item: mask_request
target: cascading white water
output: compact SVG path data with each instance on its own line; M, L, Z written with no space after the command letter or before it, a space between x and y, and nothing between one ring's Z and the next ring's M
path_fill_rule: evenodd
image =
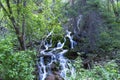
M74 45L78 44L73 40L73 36L71 36L71 32L67 30L66 32L67 32L66 38L67 37L68 37L70 41L71 45L72 50L74 47Z
M67 78L67 74L70 74L71 76L75 76L74 73L75 71L73 66L69 65L70 63L71 65L71 61L68 59L64 57L64 55L68 50L63 49L64 45L66 41L67 36L68 37L70 41L71 45L72 50L73 49L75 44L76 44L76 43L71 36L71 32L67 31L66 31L67 33L64 39L64 42L63 43L59 41L57 44L58 45L54 48L52 48L52 42L51 40L49 44L48 42L44 43L44 45L45 49L40 52L40 56L41 55L37 64L38 65L39 73L39 80L46 80L46 78L47 76L55 73L56 72L59 76L65 80L70 80ZM48 38L52 33L50 32L47 37ZM57 68L59 70L53 70ZM57 63L59 64L57 65L54 64ZM54 65L56 66L52 67Z

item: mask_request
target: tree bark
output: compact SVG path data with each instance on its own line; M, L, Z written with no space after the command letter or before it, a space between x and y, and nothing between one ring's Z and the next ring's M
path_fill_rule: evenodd
M25 32L24 29L22 29L22 33L20 32L20 25L16 22L17 20L16 21L13 15L12 9L10 5L10 1L9 0L6 0L6 4L7 4L8 12L0 0L0 5L5 13L7 14L8 17L8 16L13 26L14 31L15 30L15 33L17 35L17 38L20 45L21 50L25 50L26 49L26 46L25 46L25 39L24 39L25 35L24 34ZM23 19L23 25L22 25L22 28L26 27L24 25L25 24L25 20ZM24 17L23 17L24 18Z

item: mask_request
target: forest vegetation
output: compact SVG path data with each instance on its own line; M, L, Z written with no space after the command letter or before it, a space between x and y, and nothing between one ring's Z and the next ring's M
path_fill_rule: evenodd
M70 49L70 43L68 40L63 48L69 50L65 55L68 59L74 61L70 65L74 66L75 70L74 76L66 76L71 80L120 80L120 0L0 0L0 80L38 80L38 73L37 62L40 56L40 52L43 48L43 46L46 40L50 40L47 37L50 32L52 32L52 37L51 35L53 46L51 47L55 47L58 41L63 41L64 37L66 33L66 30L70 31L73 36L73 40L78 44L72 49ZM50 80L55 80L54 78ZM62 78L58 80L63 80Z

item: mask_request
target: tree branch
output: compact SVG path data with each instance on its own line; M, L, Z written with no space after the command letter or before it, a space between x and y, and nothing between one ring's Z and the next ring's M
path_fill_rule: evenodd
M26 49L25 38L25 14L22 14L22 20L23 18L22 23L22 37L23 41L24 49ZM25 9L26 5L26 1L23 2L23 6Z
M10 6L10 1L8 0L6 0L7 6L10 14L12 15L12 10Z
M8 15L9 15L9 14L5 8L1 1L0 0L0 5L5 13Z

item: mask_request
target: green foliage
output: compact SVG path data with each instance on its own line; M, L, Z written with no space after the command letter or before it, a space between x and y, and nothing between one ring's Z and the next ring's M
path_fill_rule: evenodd
M103 49L105 51L112 51L113 50L112 41L112 37L110 36L111 35L106 32L102 32L101 35L100 43L99 44L99 48Z
M9 37L8 35L7 38L1 37L0 38L0 79L1 77L5 80L33 80L35 76L32 74L35 69L34 68L34 61L35 57L34 57L36 53L33 51L28 50L24 51L18 51L18 48L16 48L16 45L19 45L17 38L19 36L24 37L26 45L29 45L30 42L35 41L39 41L47 36L47 34L53 30L53 32L52 39L54 47L58 40L59 40L63 42L63 36L64 32L62 30L62 25L66 24L66 22L72 18L76 18L77 19L78 14L82 14L83 16L82 20L88 16L87 14L91 11L97 11L99 12L101 16L100 21L103 21L103 25L101 27L99 38L97 42L98 47L96 51L97 52L101 50L105 52L107 55L107 53L111 54L115 50L120 50L120 21L119 23L120 15L120 1L117 2L119 3L114 3L108 2L111 0L70 0L74 2L74 5L70 5L69 3L64 3L60 0L18 0L21 1L18 5L15 0L9 0L10 2L10 7L12 11L12 15L9 11L5 0L1 0L1 1L5 8L8 13L5 12L1 6L0 7L0 16L1 24L0 26L5 27L7 27L8 31L14 35L14 36ZM80 57L78 57L75 62L76 74L76 79L75 79L71 77L71 80L111 80L120 79L120 74L118 74L118 67L114 61L107 62L107 63L102 66L97 64L94 68L90 70L86 70L82 68L81 69L82 63L82 61ZM15 21L13 24L16 24L17 28L19 29L20 35L17 35L13 26L9 18L8 19L8 14L13 17L14 17ZM84 43L80 42L85 45L89 45L89 39L86 35L87 38L83 38ZM25 35L23 35L23 22L25 19L25 25L24 27L25 31ZM87 25L83 26L83 31L86 30L87 32L87 30ZM114 58L119 59L119 55L118 57L116 53ZM26 6L23 5L24 1L26 1ZM80 27L81 29L83 24L83 23L82 22ZM69 48L66 45L65 48ZM117 53L120 55L120 52ZM114 8L113 6L115 6L115 10ZM67 24L71 24L71 22ZM81 31L79 32L82 32L82 28ZM18 52L14 51L17 50ZM66 43L69 44L69 42ZM85 21L80 21L83 22ZM87 49L90 47L86 48ZM90 50L85 50L88 51Z
M104 28L104 31L101 32L100 37L98 44L99 44L99 48L101 48L106 52L110 52L115 50L113 49L120 49L120 41L119 43L120 39L119 37L120 35L120 30L119 26L116 26L119 24L113 26L112 24L111 27L107 27L107 29Z
M119 28L120 23L116 21L117 17L116 17L114 12L113 9L112 3L108 0L105 1L100 1L100 10L103 21L103 26L101 28L101 32L99 38L100 36L100 38L97 44L99 45L99 49L101 49L105 52L109 53L110 55L110 52L114 51L116 49L120 49L120 41L119 43L120 39L118 36L120 35L120 26ZM113 5L116 7L116 10L120 8L116 6L118 5L116 4Z
M35 76L33 74L34 69L35 71L34 67L35 63L34 65L34 60L33 58L36 53L33 51L28 51L30 50L26 51L21 51L17 52L13 51L13 44L11 42L11 37L6 38L8 39L2 39L0 42L0 71L1 75L0 73L0 78L3 78L3 80L33 80Z
M100 0L96 0L92 1L94 0L89 0L87 1L88 7L86 8L93 9L99 9L101 5L100 4Z
M10 14L10 16L13 16L15 20L15 23L14 24L16 24L18 28L19 34L16 34L16 29L14 29L13 24L12 24L10 18L9 20L8 16L2 8L1 11L0 15L3 15L3 12L6 18L7 22L7 26L10 32L10 33L14 33L16 36L14 37L18 37L18 35L22 37L23 33L24 33L25 38L26 38L24 42L25 42L26 46L29 42L40 40L49 32L54 29L54 33L57 34L61 33L62 32L61 21L63 18L64 17L60 14L62 9L61 6L62 8L63 3L61 3L61 0L58 0L54 2L51 0L37 1L39 0L30 0L24 1L25 0L21 1L17 4L17 2L15 1L10 1L10 6L12 7L10 7L12 11L13 14ZM6 2L2 0L2 4L3 4L7 11L9 11L6 5L7 4ZM19 41L18 39L16 44L20 45L18 43ZM26 2L26 4L24 7L24 3ZM24 27L22 26L25 25Z
M33 40L39 40L45 37L48 33L48 32L52 32L50 31L54 30L53 32L56 34L58 34L62 32L62 28L61 25L62 27L60 20L59 20L62 16L60 13L61 9L61 5L60 1L56 1L55 4L51 1L49 0L44 0L46 1L42 1L41 4L40 3L37 7L35 3L32 7L30 4L29 9L32 11L30 11L28 16L27 19L27 23L26 21L27 25L27 29L25 30L27 30L26 34L28 38L28 39ZM34 9L31 9L32 8Z
M115 62L115 61L104 62L106 63L102 65L100 64L96 64L93 69L87 70L82 68L81 58L79 56L76 60L74 66L75 64L76 72L76 78L75 79L71 78L71 80L119 80L120 79L119 68L118 66Z
M119 80L120 79L119 68L117 64L116 65L115 61L110 61L105 64L104 65L104 66L99 65L95 66L95 69L94 67L92 74L93 72L93 76L94 74L96 78L100 78L104 80L115 80L115 79ZM96 74L98 75L95 75Z

